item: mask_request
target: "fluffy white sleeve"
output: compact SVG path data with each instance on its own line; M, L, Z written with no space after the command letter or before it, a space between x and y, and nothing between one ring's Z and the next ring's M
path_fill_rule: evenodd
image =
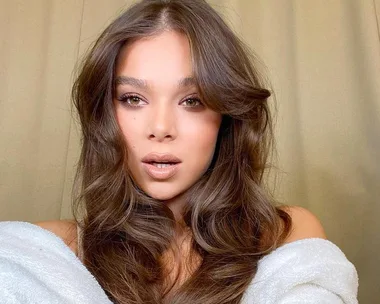
M27 222L8 221L0 223L0 304L7 304L106 304L112 304L106 295L96 280L64 242L53 233Z
M256 275L246 291L242 303L247 304L288 304L292 303L329 304L357 304L358 277L357 272L353 264L349 261L341 250L334 244L327 240L316 238L309 238L289 243L280 247L259 261L258 268Z

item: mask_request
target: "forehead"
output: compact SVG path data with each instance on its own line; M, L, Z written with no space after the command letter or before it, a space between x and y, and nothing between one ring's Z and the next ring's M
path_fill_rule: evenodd
M174 31L164 31L163 33L150 37L137 40L123 47L121 50L117 60L116 71L116 80L120 80L123 77L131 77L141 79L145 79L148 83L165 81L178 83L179 79L188 78L193 75L191 54L189 42L185 34ZM116 81L121 85L124 81Z

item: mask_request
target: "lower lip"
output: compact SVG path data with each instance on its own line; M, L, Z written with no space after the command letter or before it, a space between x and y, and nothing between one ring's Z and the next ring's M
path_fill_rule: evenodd
M176 174L179 168L180 163L178 163L171 165L167 167L160 168L148 163L143 163L144 170L145 170L148 175L154 179L159 180L165 180L170 178Z

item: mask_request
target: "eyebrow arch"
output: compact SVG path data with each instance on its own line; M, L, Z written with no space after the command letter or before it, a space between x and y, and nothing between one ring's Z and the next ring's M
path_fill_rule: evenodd
M142 79L138 79L133 77L123 76L117 76L114 82L116 87L120 85L130 85L138 88L143 90L147 90L149 86L147 81ZM179 88L184 88L196 85L196 83L195 78L191 77L187 77L179 79L178 84L177 84Z

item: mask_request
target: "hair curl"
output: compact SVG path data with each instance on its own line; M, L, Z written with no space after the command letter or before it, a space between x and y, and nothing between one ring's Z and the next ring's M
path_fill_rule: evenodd
M255 59L244 44L229 28L218 14L204 0L144 0L130 7L106 28L84 58L72 89L72 98L79 115L82 133L82 148L75 183L77 196L73 202L73 214L82 232L83 263L95 277L113 303L173 303L184 304L239 303L248 285L255 275L259 259L280 245L290 231L291 220L288 214L274 205L263 184L263 176L272 144L273 135L271 117L267 100L270 95L258 73ZM195 253L200 259L192 273L176 291L166 280L164 253L171 249L175 231L175 219L170 209L164 204L149 197L134 184L126 165L127 154L125 142L116 120L113 103L115 68L117 57L122 47L138 39L159 34L165 30L174 30L185 34L188 38L191 49L194 76L200 96L207 106L223 115L214 157L208 171L186 192L188 203L183 211L184 222L191 233L190 261L194 261Z

